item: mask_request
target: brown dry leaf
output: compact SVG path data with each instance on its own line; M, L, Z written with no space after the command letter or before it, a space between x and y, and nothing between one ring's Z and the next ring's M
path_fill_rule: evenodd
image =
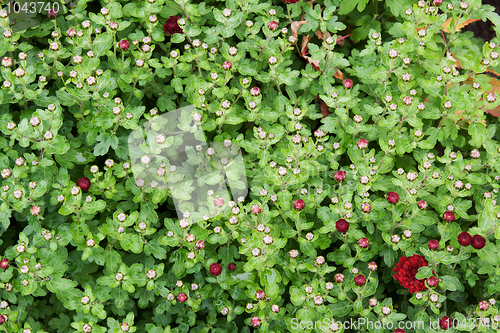
M334 73L334 77L339 79L341 80L345 79L343 78L343 74L337 67L336 71L337 70L335 74Z
M323 34L319 28L315 33L315 34L318 38L318 39L322 40L325 39L325 40L329 37L331 36L329 32L327 31L324 33Z
M460 31L461 29L462 28L476 21L478 21L481 19L470 19L460 24L455 28L455 31ZM450 25L451 21L451 18L448 18L442 26L444 31L448 33L450 33L450 31L448 29Z
M292 22L291 27L292 35L297 38L298 37L298 33L297 33L300 26L308 22L309 21L296 21Z
M302 43L300 51L300 55L304 57L304 56L308 54L307 47L308 49L308 44L311 38L310 36L304 36L302 40Z
M322 119L323 118L327 117L330 113L328 105L323 101L321 99L319 96L316 96L316 101L317 99L320 103L320 107L321 113L323 115Z
M317 70L321 71L320 67L319 66L319 62L321 61L317 60L312 60L311 57L307 56L304 55L303 58L304 58L312 65L315 70Z

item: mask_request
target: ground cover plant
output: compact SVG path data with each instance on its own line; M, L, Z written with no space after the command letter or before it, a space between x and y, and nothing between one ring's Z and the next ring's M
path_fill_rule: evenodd
M500 208L496 205L500 186L499 87L499 40L482 41L465 28L479 20L491 23L496 37L500 20L493 7L480 1L430 0L197 1L193 0L81 1L73 2L5 2L1 5L0 174L0 332L293 332L496 332L500 324ZM351 326L359 318L376 324Z

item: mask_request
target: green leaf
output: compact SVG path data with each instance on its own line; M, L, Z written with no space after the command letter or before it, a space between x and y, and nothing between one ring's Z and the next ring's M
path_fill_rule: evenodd
M93 50L95 54L95 57L99 57L105 54L106 50L107 50L111 49L113 41L113 33L109 32L107 32L99 35L94 39L93 44Z
M350 312L353 307L352 303L348 301L339 301L339 302L332 304L328 305L328 306L334 315L335 313L335 317L342 317L346 315Z
M122 261L120 254L116 251L110 248L111 249L107 249L104 253L104 256L106 264L106 269L111 272L113 272L117 271Z
M443 279L442 283L443 283L447 290L456 291L458 290L463 292L464 288L462 284L459 279L453 276L443 276L442 279Z
M418 273L415 276L416 279L424 279L429 278L432 274L432 268L428 266L423 266L418 269Z
M386 0L385 3L387 8L391 11L394 16L398 16L405 17L405 10L409 8L412 8L412 6L415 2L412 0Z
M56 293L60 291L64 291L72 289L72 288L77 286L77 282L64 278L59 277L55 277L50 279L46 286L51 292Z
M472 144L476 147L481 147L483 143L487 136L487 130L485 124L478 122L473 122L473 123L469 125L468 133L472 136L471 144Z
M496 266L500 265L500 257L498 254L498 248L492 243L488 242L483 249L477 251L478 255L484 262L488 262Z

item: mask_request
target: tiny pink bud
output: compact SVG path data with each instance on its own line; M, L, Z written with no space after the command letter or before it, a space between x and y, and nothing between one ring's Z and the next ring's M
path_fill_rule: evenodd
M270 21L272 22L269 22L268 26L271 31L272 31L276 30L278 26L278 22L274 21Z
M353 81L349 79L345 79L343 82L343 86L347 89L353 88L352 87L353 85Z
M130 45L128 41L124 39L125 40L121 40L118 45L121 50L125 51L129 48L129 44Z

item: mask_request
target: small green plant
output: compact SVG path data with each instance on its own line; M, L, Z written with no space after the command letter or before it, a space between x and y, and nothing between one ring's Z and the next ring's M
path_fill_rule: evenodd
M500 140L495 113L500 105L496 79L486 74L500 72L498 38L485 43L460 29L476 20L492 21L498 33L500 17L480 1L420 0L215 1L161 0L135 1L82 1L52 5L31 16L20 7L2 5L0 12L1 33L0 146L0 332L249 332L253 329L264 332L417 332L497 330L500 323L498 300L500 292L500 210L497 201L500 184Z

